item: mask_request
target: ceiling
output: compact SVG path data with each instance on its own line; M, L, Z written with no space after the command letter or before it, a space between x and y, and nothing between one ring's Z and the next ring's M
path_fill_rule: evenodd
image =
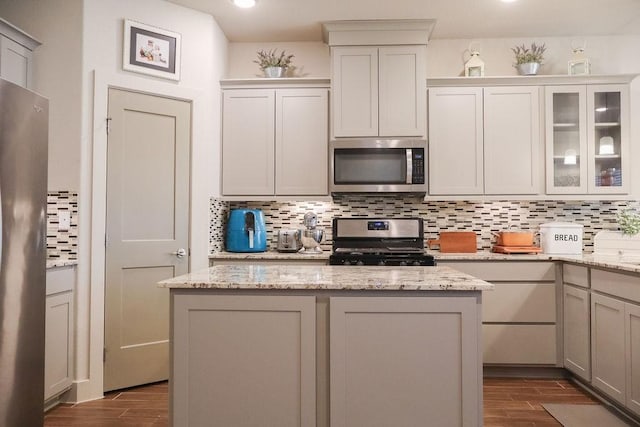
M499 0L260 0L254 9L239 9L228 0L167 0L174 3L213 15L215 19L231 42L322 41L321 22L339 20L404 19L437 19L432 39L567 36L577 35L584 36L597 35L640 34L640 0L519 0L513 3L504 3Z

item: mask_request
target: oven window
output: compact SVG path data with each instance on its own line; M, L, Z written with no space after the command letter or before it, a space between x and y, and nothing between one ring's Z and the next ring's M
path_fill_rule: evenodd
M407 161L406 156L406 149L393 149L386 148L382 149L336 149L334 152L334 184L401 184L406 182L406 165Z

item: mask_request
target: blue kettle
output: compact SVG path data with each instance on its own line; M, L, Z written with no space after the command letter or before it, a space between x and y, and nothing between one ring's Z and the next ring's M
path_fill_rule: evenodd
M231 209L227 223L226 238L226 250L230 252L265 252L267 247L266 230L263 212L258 209Z

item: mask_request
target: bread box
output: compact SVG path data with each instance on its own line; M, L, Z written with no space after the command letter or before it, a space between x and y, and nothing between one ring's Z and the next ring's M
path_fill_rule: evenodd
M540 225L540 242L543 253L548 254L582 254L583 246L583 225L574 223L564 222L552 222Z

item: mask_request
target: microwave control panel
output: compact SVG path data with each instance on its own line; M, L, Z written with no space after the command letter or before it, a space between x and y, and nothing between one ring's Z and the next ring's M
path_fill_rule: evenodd
M424 149L420 148L414 148L412 151L412 184L425 184L425 162Z

